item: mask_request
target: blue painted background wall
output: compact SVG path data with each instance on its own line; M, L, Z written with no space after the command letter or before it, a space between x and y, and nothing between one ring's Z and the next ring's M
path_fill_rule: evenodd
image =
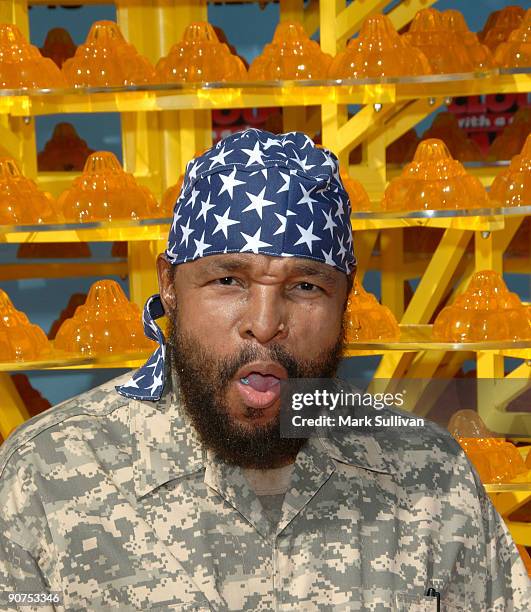
M27 313L31 320L47 331L60 312L66 305L71 294L78 292L87 292L90 286L98 278L80 278L76 279L41 279L1 282L0 287L7 291L17 308ZM223 29L231 42L248 61L252 60L271 39L278 19L278 5L269 5L261 10L257 4L237 6L209 6L209 20ZM30 9L31 43L42 46L47 32L53 27L64 27L69 31L76 44L83 43L92 22L103 19L116 19L114 6L89 6L78 9L47 8L43 5ZM91 148L111 150L121 159L119 115L115 114L99 114L96 121L93 115L69 115L38 117L37 122L37 142L40 151L50 137L56 122L65 120L74 123L78 132L88 143ZM31 382L53 404L78 394L108 379L120 374L124 370L96 370L88 371L28 372ZM470 2L466 0L442 0L435 6L441 10L455 8L463 12L470 28L475 31L481 29L487 16L490 12L516 2L512 1L484 0L480 2ZM529 300L529 279L514 276L506 278L511 290L517 291L523 299ZM94 258L106 260L110 258L110 244L91 244ZM17 246L0 245L0 257L2 262L15 262ZM351 361L348 367L349 372L356 368L364 370L374 367L377 357L364 360ZM378 273L368 273L365 283L367 290L378 293ZM127 293L127 283L116 277L122 285Z

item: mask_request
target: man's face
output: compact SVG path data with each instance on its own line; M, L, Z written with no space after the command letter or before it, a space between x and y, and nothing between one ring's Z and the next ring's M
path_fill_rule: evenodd
M346 275L322 263L295 257L277 257L240 253L209 256L175 267L173 280L171 266L161 255L157 262L161 295L169 321L168 336L168 352L172 366L177 372L186 409L204 443L226 461L248 467L275 467L292 461L306 440L280 439L280 380L290 377L328 377L334 374L340 359L343 340L342 320L348 287Z

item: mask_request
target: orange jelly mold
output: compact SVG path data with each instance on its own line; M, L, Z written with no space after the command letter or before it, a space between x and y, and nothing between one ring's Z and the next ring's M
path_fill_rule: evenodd
M455 73L468 72L475 69L466 49L464 42L456 32L449 28L441 13L435 9L427 8L417 12L407 33L402 36L408 43L423 52L429 63L433 72L437 74L446 73Z
M165 216L169 217L173 216L173 213L176 202L181 192L182 187L184 180L184 174L179 177L179 178L176 184L169 187L164 193L161 200L161 208Z
M514 30L510 35L507 41L500 44L497 48L495 54L495 60L500 67L510 68L515 67L527 67L531 66L531 9L528 9L522 22L518 29Z
M365 291L356 278L352 290L349 296L344 316L345 338L348 343L357 341L378 340L386 340L390 341L397 340L400 336L400 330L395 317L388 307L380 304L374 295Z
M400 176L393 179L387 187L381 204L381 208L388 211L407 210L434 210L465 209L491 206L485 189L477 178L468 174L460 162L452 158L444 142L437 139L429 139L420 142L413 161L405 166Z
M497 136L490 146L488 153L488 159L494 161L505 160L509 160L521 151L527 137L531 131L531 107L521 107L514 115L511 123L501 132Z
M517 448L511 443L502 438L496 438L486 427L476 411L468 409L456 411L452 417L447 428L460 444L470 460L476 468L483 483L492 483L508 481L512 480L527 472L527 468Z
M48 338L51 340L55 339L58 330L65 321L73 316L78 306L80 306L84 304L87 298L87 293L75 293L70 296L67 306L61 311L57 319L53 321L48 333Z
M92 26L85 42L78 47L74 56L64 62L62 69L69 84L76 87L94 87L140 85L155 82L155 71L148 59L138 53L135 47L126 41L121 31L116 23L111 21L97 21Z
M362 184L358 180L351 178L348 174L341 171L341 179L349 197L352 211L370 211L372 207L369 197Z
M495 67L495 63L492 53L488 47L480 42L477 35L469 30L462 13L456 10L449 9L442 13L443 24L449 31L453 32L464 46L472 66L474 69L483 70L491 69Z
M42 56L38 48L28 43L16 25L12 24L0 24L0 88L13 89L21 88L25 89L42 88L61 88L66 86L65 79L56 64L50 59Z
M412 128L406 132L400 137L388 146L386 152L386 159L387 163L402 164L409 162L413 159L416 149L420 141L415 129Z
M508 6L503 9L492 12L489 16L482 31L480 32L479 37L480 41L488 47L494 53L498 45L508 40L511 33L516 29L520 27L526 11L520 6Z
M82 174L73 181L72 186L59 197L58 204L62 209L65 219L69 222L79 222L105 220L151 218L160 216L160 208L153 194L145 187L138 184L132 174L125 172L114 154L110 152L102 151L89 155Z
M132 351L150 350L156 347L156 343L145 337L139 308L128 300L118 283L111 280L100 280L91 286L85 304L76 309L73 317L65 321L58 330L55 339L55 347L63 351L90 356L102 355Z
M509 167L503 170L496 176L489 192L489 196L494 204L506 207L523 206L531 204L531 135L529 133L520 154L514 156L511 161Z
M483 157L480 147L476 142L468 138L459 126L456 116L450 112L442 112L437 114L431 126L427 129L423 135L422 139L437 138L445 142L452 156L460 161L481 161Z
M0 157L0 224L5 225L17 224L22 225L30 225L44 223L59 222L63 220L55 201L49 193L39 190L34 181L22 175L17 164L12 157Z
M522 304L518 296L514 293L509 292L501 276L493 270L484 270L474 274L466 291L457 297L454 304L443 308L435 320L433 327L433 336L436 340L459 343L489 341L514 341L531 339L531 311Z
M246 80L247 72L244 64L241 59L230 51L227 44L220 42L213 27L209 23L203 22L190 24L185 30L182 41L172 46L167 56L161 58L156 65L156 80L161 83L192 82L239 81Z
M391 20L385 15L380 14L372 16L365 20L357 38L351 39L346 48L337 55L330 66L328 74L329 78L337 79L393 77L409 75L420 75L431 74L432 70L427 59L422 52L410 45L408 41L398 35L392 24Z
M48 258L87 258L91 256L91 252L88 243L84 242L66 242L64 243L22 243L19 247L17 254L17 258L35 258L33 259Z
M11 378L25 406L28 410L30 416L34 416L51 407L51 403L46 398L42 396L40 392L32 386L27 375L22 373L11 374Z
M249 78L256 81L261 80L283 80L326 79L329 67L332 62L332 56L323 52L316 41L311 40L301 24L296 22L282 22L277 27L272 42L266 45L261 55L252 62L249 71Z
M0 289L0 360L4 362L15 361L31 361L40 359L49 355L51 351L51 346L43 330L30 322L24 313L16 309L6 293Z
M74 43L68 31L63 28L57 27L59 28L53 28L48 32L43 46L40 51L43 56L49 58L60 68L63 66L64 61L74 56L77 47Z
M37 159L38 167L39 171L81 171L89 155L95 151L88 147L86 141L80 138L72 124L65 122L59 122L55 128L52 137L45 145L43 151L39 152Z

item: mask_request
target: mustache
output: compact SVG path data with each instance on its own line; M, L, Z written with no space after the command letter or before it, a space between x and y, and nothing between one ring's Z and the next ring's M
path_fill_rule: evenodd
M297 361L283 346L274 344L269 347L261 347L254 345L242 347L238 354L231 357L226 358L221 362L219 372L220 382L222 386L229 383L240 369L249 363L257 361L269 361L278 363L285 368L289 377L292 378L299 377L300 369Z

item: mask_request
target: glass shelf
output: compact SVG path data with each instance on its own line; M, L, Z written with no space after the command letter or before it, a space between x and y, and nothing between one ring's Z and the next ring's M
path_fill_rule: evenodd
M464 209L440 210L393 211L353 211L351 215L352 219L376 219L380 220L391 219L428 219L445 218L476 217L511 216L525 216L531 214L531 205L526 206L514 207L498 207L486 208Z
M500 353L504 351L510 351L512 356L518 356L523 359L531 359L531 340L478 342L463 343L443 342L432 340L432 325L400 325L401 335L399 340L387 342L378 340L349 343L346 346L345 356L366 355L368 350L372 354L380 354L391 351L412 352L428 350L443 351L456 351L479 352L488 351Z
M436 342L432 340L432 325L400 325L401 337L399 341L393 342L371 341L347 344L344 354L346 358L358 355L379 354L390 351L398 351L405 352L425 350L452 351L495 351L501 353L505 351L510 351L511 355L525 359L531 359L531 341L503 342L452 343ZM0 362L0 371L16 371L54 369L134 368L141 367L152 352L145 351L130 352L93 357L81 356L54 349L49 355L39 361L24 361Z
M156 240L167 240L172 218L158 218L156 219L122 220L64 224L11 225L0 226L0 242L16 244L17 243L83 242L141 241Z
M326 79L251 81L192 82L114 86L104 87L99 86L95 87L37 88L0 89L0 96L27 96L31 97L47 95L61 96L72 95L88 95L102 93L144 92L177 91L199 91L215 89L246 89L251 90L318 87L345 87L386 84L435 83L443 83L496 77L501 72L497 69L483 71L449 74L351 79Z
M530 90L530 73L524 70L502 73L497 69L486 71L452 74L373 79L258 81L155 84L141 86L21 89L0 89L0 113L8 113L14 116L26 116L72 112L77 113L155 111L186 109L244 108L282 106L309 106L327 103L347 104L351 103L366 104L391 103L421 98L443 98L476 94L524 92Z
M56 350L54 350L46 357L37 361L26 361L0 362L0 371L9 372L32 370L63 369L85 369L108 368L137 368L143 365L149 357L151 353L146 351L111 354L96 357L80 356L71 354Z
M501 483L491 484L487 483L483 485L487 493L495 493L522 492L531 492L531 481L527 482L515 483L514 482L508 483Z
M166 240L172 221L171 217L151 219L105 221L81 223L67 223L24 225L0 225L0 234L3 242L10 243L41 242L114 241ZM522 207L473 209L465 210L432 210L410 211L356 211L351 214L354 230L414 226L445 227L457 225L452 220L467 220L459 225L460 229L483 230L496 230L505 216L525 216L531 214L531 205Z

